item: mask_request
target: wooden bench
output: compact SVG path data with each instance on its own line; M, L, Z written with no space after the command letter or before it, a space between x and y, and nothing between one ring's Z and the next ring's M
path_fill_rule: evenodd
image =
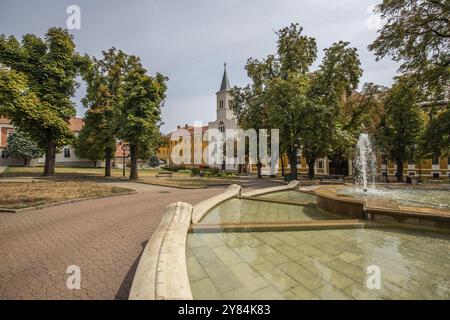
M172 178L173 174L172 172L158 172L156 175L156 177L157 179L163 176L167 176L168 178Z

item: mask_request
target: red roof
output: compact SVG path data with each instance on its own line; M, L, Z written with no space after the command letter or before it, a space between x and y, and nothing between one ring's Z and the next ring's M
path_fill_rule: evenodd
M69 126L72 132L80 132L84 124L84 120L81 118L74 117L69 120ZM11 124L11 123L10 119L0 117L0 124Z
M81 131L82 128L84 124L84 120L81 118L74 117L69 120L69 126L72 132L77 132Z
M11 122L10 120L6 118L0 117L0 124L10 124Z

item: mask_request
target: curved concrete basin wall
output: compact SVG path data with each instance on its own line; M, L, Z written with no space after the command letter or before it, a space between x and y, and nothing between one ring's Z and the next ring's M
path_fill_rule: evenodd
M446 212L441 212L433 208L411 207L400 206L391 204L378 203L374 205L373 201L369 202L344 195L337 194L335 189L331 187L321 187L314 191L317 198L317 206L321 209L331 213L355 219L364 219L382 223L387 223L410 226L439 229L450 230L450 211Z
M321 209L330 213L355 219L365 219L365 208L364 201L355 199L350 197L346 196L337 195L334 189L324 188L319 188L314 191L316 195L317 201L317 206Z
M204 216L208 211L217 205L231 198L239 196L241 193L241 186L234 184L228 187L226 191L220 194L209 199L203 201L193 207L192 220L193 223L198 223Z
M300 185L299 181L292 181L287 185L283 186L273 187L256 190L251 191L244 193L241 194L244 196L256 196L277 192L298 189Z
M186 263L185 248L187 233L190 224L193 206L187 203L178 202L167 206L161 222L148 243L143 252L136 272L133 281L129 299L134 300L191 300L192 296L188 276Z

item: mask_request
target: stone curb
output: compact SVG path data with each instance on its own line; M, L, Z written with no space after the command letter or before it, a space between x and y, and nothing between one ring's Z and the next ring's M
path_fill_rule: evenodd
M298 189L300 185L299 181L291 181L288 185L266 188L247 192L242 194L244 196L255 196L267 194L275 192Z
M166 210L159 225L144 250L134 277L129 297L130 300L193 300L188 277L186 262L185 247L188 229L190 224L193 207L189 203L177 202L166 207Z
M241 193L242 187L238 185L234 184L228 187L226 191L220 194L209 199L203 201L199 203L193 207L192 220L193 223L198 223L204 216L209 210L221 203L229 199L240 195Z
M109 198L122 196L134 194L139 193L136 191L132 191L124 193L110 195L106 195L93 197L80 198L76 199L68 200L57 202L35 206L17 209L1 208L0 207L0 212L14 213L18 213L33 210L37 210L55 206L73 203L84 201L101 199L104 198Z

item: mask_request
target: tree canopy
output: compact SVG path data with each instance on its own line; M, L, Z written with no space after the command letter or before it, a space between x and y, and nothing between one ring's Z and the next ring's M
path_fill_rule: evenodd
M8 37L0 35L0 63L5 67L2 71L2 85L7 90L0 101L1 109L0 113L11 119L15 126L32 137L38 146L46 149L46 159L44 171L44 175L49 176L54 175L55 155L57 148L71 142L73 137L68 125L69 119L75 115L75 107L71 99L77 86L75 79L78 74L83 60L75 50L75 45L69 32L60 28L50 28L43 39L31 34L24 35L20 43L14 36ZM21 92L26 92L27 102L16 95Z

